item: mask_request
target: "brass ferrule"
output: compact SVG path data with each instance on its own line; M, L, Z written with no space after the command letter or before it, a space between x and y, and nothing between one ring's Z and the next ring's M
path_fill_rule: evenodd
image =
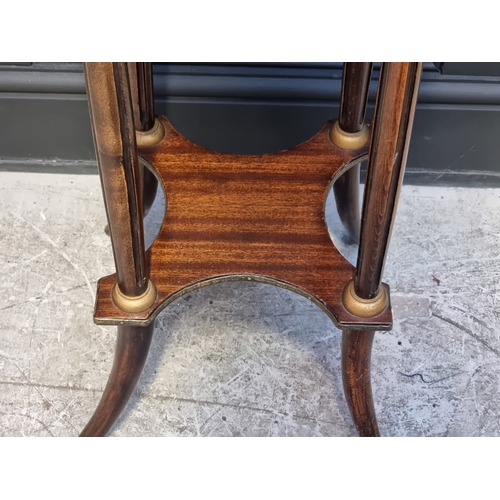
M329 136L332 143L343 149L350 150L356 150L366 145L369 139L369 130L365 124L359 132L353 133L349 133L342 130L339 125L338 121L333 124L330 130Z
M156 302L157 295L157 291L154 283L150 280L148 280L148 285L146 291L142 294L138 296L128 296L122 293L117 283L116 282L112 290L112 300L117 307L123 311L131 313L141 312L147 309Z
M146 131L136 131L136 142L138 147L142 147L147 148L155 146L159 144L165 137L166 132L164 127L162 123L158 118L155 118L155 122L153 126L150 130Z
M389 303L387 290L385 285L382 284L378 293L377 296L372 299L361 299L355 292L354 285L354 281L350 281L343 291L342 300L344 307L352 314L364 318L369 318L377 316L385 310Z

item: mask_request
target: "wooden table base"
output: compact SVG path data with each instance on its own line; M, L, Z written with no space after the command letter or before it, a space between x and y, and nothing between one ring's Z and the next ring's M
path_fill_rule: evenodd
M354 278L355 269L337 250L331 241L325 221L324 208L326 197L335 179L365 156L369 146L353 151L343 150L332 144L328 136L330 123L311 139L291 150L259 156L232 155L209 151L192 143L176 132L165 117L160 117L166 129L166 138L156 147L139 149L140 156L153 166L165 191L166 213L159 235L146 255L150 278L157 290L156 300L151 307L139 313L124 312L114 305L111 292L116 282L116 274L99 280L94 320L99 324L131 325L142 326L149 324L166 305L191 290L220 281L251 280L269 283L298 292L318 304L340 328L352 327L385 330L391 327L392 320L390 306L378 316L367 319L352 315L342 305L342 293L348 282Z
M118 325L118 343L112 372L98 408L82 435L105 435L121 413L141 373L153 332L154 317L173 300L199 287L223 281L252 280L273 284L306 296L324 310L339 328L343 328L342 349L342 372L346 399L360 436L379 436L370 383L370 358L374 331L391 329L392 317L387 285L380 283L406 161L422 63L382 63L373 126L364 120L373 63L345 63L340 116L335 125L329 123L311 139L291 150L258 156L231 155L207 150L182 137L164 117L154 117L151 64L143 63L84 63L90 112L117 273L99 280L94 320L99 324ZM360 247L356 269L335 249L328 232L324 211L326 197L337 179L335 193L340 217L352 239L359 239ZM165 193L166 211L160 232L150 249L144 252L143 213L154 195L154 179L140 174L139 155L148 166ZM361 226L358 216L358 164L368 157Z

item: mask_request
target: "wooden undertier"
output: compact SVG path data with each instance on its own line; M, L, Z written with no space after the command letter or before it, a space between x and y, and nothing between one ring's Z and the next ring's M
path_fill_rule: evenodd
M140 313L125 313L114 305L110 294L117 278L115 274L99 279L94 319L97 324L126 325L148 325L166 305L182 295L202 286L221 281L253 280L272 284L295 291L314 301L330 316L337 326L386 330L393 324L390 306L378 316L370 319L353 316L343 307L341 298L344 287L354 278L355 268L337 251L330 238L324 217L325 200L334 180L351 165L367 154L368 145L356 151L345 151L332 144L328 136L331 122L311 139L290 150L258 156L234 155L210 151L192 143L175 131L165 117L160 117L166 129L166 138L156 147L139 149L139 155L153 166L164 188L167 208L162 227L155 241L146 254L151 279L157 288L157 299L149 309Z

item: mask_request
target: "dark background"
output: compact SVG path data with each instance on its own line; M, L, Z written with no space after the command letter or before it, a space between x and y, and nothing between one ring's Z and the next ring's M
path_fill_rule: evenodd
M154 67L156 113L166 115L176 128L189 139L210 149L241 154L257 154L290 148L314 135L326 121L337 117L342 73L342 63L287 63L177 64L156 63ZM500 185L500 63L446 63L425 63L415 118L405 183L492 187ZM0 170L95 173L96 167L81 63L2 63L0 67ZM371 85L369 113L372 113L379 67L376 63Z

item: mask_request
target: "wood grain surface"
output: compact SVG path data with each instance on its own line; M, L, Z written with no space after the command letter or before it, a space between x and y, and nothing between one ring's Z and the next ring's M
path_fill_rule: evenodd
M352 418L361 437L380 436L376 416L371 383L371 354L375 331L344 330L342 334L342 344L341 361L344 392Z
M369 88L373 66L372 62L346 62L343 66L343 74L339 118L339 125L342 130L349 133L356 133L362 129L365 119Z
M314 301L341 327L389 329L392 323L390 307L377 317L368 320L354 316L344 309L341 302L342 291L355 274L355 268L341 256L331 241L324 218L324 204L333 180L367 154L367 147L356 151L345 151L332 144L328 137L330 123L311 139L293 149L279 153L256 156L234 155L210 151L192 143L176 132L165 117L160 117L167 131L165 139L156 147L139 150L139 154L154 167L164 187L167 206L164 221L158 237L146 254L150 277L158 290L157 301L142 313L126 313L115 307L111 298L111 290L116 281L115 274L99 280L94 320L100 324L124 324L148 325L168 303L193 289L219 281L252 280L274 284L298 292Z
M127 65L129 77L131 95L134 117L134 122L137 130L145 131L149 130L153 127L155 118L154 107L154 92L153 85L152 64L148 62L128 62Z
M339 120L339 125L342 130L349 133L355 133L361 131L365 121L366 109L373 64L369 62L346 62L343 66L343 73ZM360 164L358 163L344 173L334 184L334 191L337 209L341 221L349 236L355 243L359 243L361 221L359 203L360 173Z
M135 129L139 131L145 131L150 129L154 124L155 116L153 95L154 95L151 63L133 62L127 62L130 90ZM143 218L147 215L156 197L158 182L156 176L148 169L140 165L140 173L142 190Z
M400 62L402 63L382 63L373 124L373 129L368 159L363 205L363 209L355 286L355 290L358 296L364 299L370 299L377 295L381 283L382 275L397 207L397 203L405 169L422 68L422 63Z
M141 295L146 289L148 282L147 268L144 253L144 240L141 184L139 162L136 149L135 130L127 67L126 63L104 63L84 63L84 68L92 127L107 215L119 285L122 292L130 296Z
M147 327L122 326L117 328L117 341L113 367L106 386L98 406L88 423L82 431L79 437L90 437L105 436L124 409L140 377L147 358L154 330L154 322Z

